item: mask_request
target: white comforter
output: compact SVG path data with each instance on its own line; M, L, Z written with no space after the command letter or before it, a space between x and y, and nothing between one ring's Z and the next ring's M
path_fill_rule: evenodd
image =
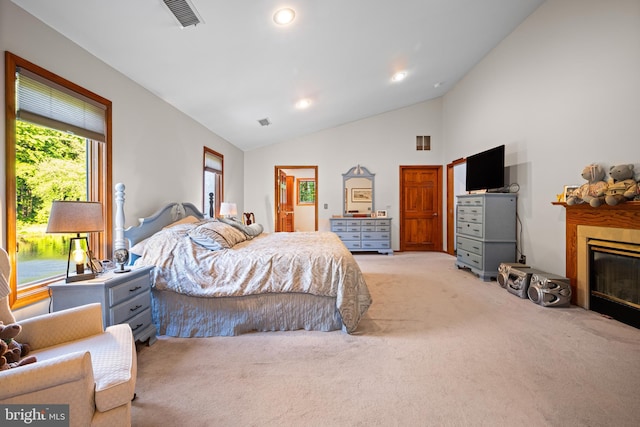
M360 269L354 258L335 234L331 232L305 232L260 234L252 239L239 243L228 249L210 250L193 242L187 234L194 225L182 225L154 234L146 243L141 258L136 261L136 265L154 265L154 287L159 290L167 290L195 297L220 297L239 296L266 293L305 293L336 298L336 304L347 332L353 332L372 301Z

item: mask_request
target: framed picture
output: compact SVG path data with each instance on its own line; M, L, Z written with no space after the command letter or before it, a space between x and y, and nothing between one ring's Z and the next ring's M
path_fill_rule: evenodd
M379 218L386 218L387 216L387 211L385 210L377 210L376 213L376 217Z
M581 186L578 185L565 185L564 188L562 202L567 202L567 200L573 193L575 191Z
M314 205L316 196L316 184L315 179L311 178L297 178L297 205Z
M372 201L372 188L351 188L351 202L362 202L364 203Z

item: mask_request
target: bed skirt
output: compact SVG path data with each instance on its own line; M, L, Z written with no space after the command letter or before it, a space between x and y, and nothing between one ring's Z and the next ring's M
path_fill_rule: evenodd
M342 319L336 307L336 298L299 293L278 293L232 297L214 298L192 297L170 291L159 291L152 288L152 317L159 334L178 337L234 336L253 331L282 331L303 329L317 331L330 331L343 329Z

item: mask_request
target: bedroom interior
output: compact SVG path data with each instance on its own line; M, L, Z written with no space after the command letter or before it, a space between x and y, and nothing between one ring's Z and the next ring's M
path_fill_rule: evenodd
M309 44L308 67L293 68L289 30L244 40L231 34L269 29L222 2L191 1L205 22L182 30L177 37L192 45L181 53L193 55L198 29L218 31L204 50L221 74L208 72L201 90L189 94L161 84L164 73L180 64L179 80L198 80L206 71L162 52L159 41L169 33L118 32L93 15L102 13L107 21L115 10L95 3L93 11L66 0L54 10L33 0L0 0L0 47L79 84L113 102L111 178L128 186L119 229L134 230L139 221L171 202L192 203L197 213L205 211L202 188L202 146L224 155L224 200L236 203L238 216L250 211L267 236L277 229L277 165L307 165L316 170L315 229L328 233L346 205L343 173L360 164L375 174L375 207L389 218L386 253L353 254L373 301L350 333L306 331L244 333L235 337L179 338L160 333L152 346L138 345L137 399L131 405L132 425L153 425L159 420L224 425L319 425L329 420L338 425L527 425L633 425L640 414L634 398L640 391L640 330L589 309L589 241L615 240L629 246L638 245L639 200L612 207L566 206L555 199L565 186L582 185L580 172L587 163L640 165L640 78L640 3L636 0L526 0L517 11L508 0L458 1L457 6L466 11L450 32L435 22L447 20L424 10L436 2L407 1L387 28L397 30L396 38L376 44L370 31L353 32L353 27L376 23L380 29L387 24L378 4L367 15L360 0L344 8L352 15L332 23L326 10L314 28L335 46L335 63L347 65L378 52L393 58L383 71L371 65L363 76L346 70L336 87L347 94L350 83L357 99L328 102L329 87L310 87L309 66L319 76L330 71L318 45ZM442 181L442 246L431 252L401 251L401 167L427 166L445 168L471 155L499 145L505 145L505 185L517 184L517 248L529 265L571 279L573 295L570 308L545 308L509 294L494 282L456 268L448 232L455 214L447 204L460 190L448 191L449 182ZM285 94L263 93L263 98L293 104L300 94L316 96L304 111L287 106L268 114L253 84L274 90L292 81L296 89ZM448 78L427 58L455 41L463 66ZM402 82L387 83L373 96L357 90L371 79L388 75L399 62L409 70ZM50 298L12 310L19 321L49 312ZM163 2L147 0L131 10L151 8L173 32L176 27ZM318 6L301 0L292 34L309 24ZM3 247L7 239L6 174L2 174L1 240ZM253 81L225 96L225 78L234 74ZM354 104L367 113L338 119L327 112L341 112ZM270 15L281 3L264 1L256 10ZM472 42L474 33L495 37L483 47ZM282 76L267 67L279 60L290 69ZM417 149L416 137L429 135L430 149ZM209 396L195 392L212 386L227 391ZM374 97L397 102L376 111ZM76 9L76 24L62 16L66 8ZM428 40L424 38L429 25L443 32ZM285 401L272 398L293 390L300 392ZM164 64L145 63L147 55L163 58ZM171 301L172 309L188 310L182 301ZM213 101L205 115L197 110L207 104L206 96ZM266 68L241 64L251 58ZM120 211L114 202L112 216L116 221ZM268 125L255 122L268 115ZM234 19L218 21L225 13Z

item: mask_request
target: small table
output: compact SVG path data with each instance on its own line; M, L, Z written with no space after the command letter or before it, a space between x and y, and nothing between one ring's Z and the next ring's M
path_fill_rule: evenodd
M96 302L102 305L104 327L122 323L129 323L136 341L148 341L149 346L156 341L156 329L152 322L150 290L152 266L137 268L131 268L130 272L121 273L107 272L89 280L69 283L61 282L49 285L51 292L53 312Z

